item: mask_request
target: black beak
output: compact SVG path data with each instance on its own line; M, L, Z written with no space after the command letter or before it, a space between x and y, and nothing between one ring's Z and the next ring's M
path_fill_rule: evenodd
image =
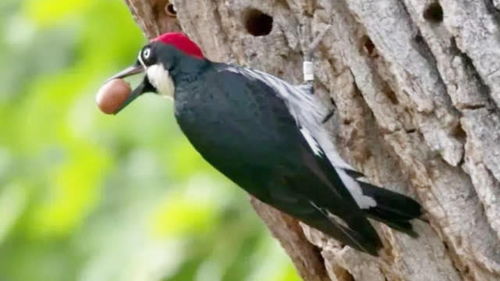
M119 79L123 78L137 74L144 72L145 69L144 68L140 63L136 62L134 65L130 66L116 74L109 78L106 82L107 82L114 79Z
M146 92L151 92L155 90L148 80L147 76L145 76L142 82L131 92L127 98L122 104L114 113L115 114L119 113L123 109L134 100L141 95ZM144 67L137 61L135 64L125 69L114 75L107 80L108 81L115 79L120 79L141 73L145 71Z

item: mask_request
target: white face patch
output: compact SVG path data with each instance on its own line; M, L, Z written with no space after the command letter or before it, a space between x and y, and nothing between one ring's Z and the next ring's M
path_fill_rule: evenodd
M175 87L172 79L168 71L169 70L164 69L163 65L159 64L148 66L146 71L148 78L150 82L157 90L160 95L167 97L173 98Z

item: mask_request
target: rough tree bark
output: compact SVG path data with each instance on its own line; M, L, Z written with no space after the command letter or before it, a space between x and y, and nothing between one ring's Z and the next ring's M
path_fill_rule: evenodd
M136 20L149 38L166 31L182 30L201 45L209 59L219 61L232 62L261 69L295 83L301 83L301 64L305 47L317 33L331 25L316 54L317 92L327 103L332 97L338 109L331 123L332 141L336 142L346 160L365 174L373 183L414 196L423 204L428 222L417 221L413 224L421 237L414 239L375 223L385 245L380 258L375 258L346 247L262 203L252 200L254 207L291 257L304 280L372 281L395 280L449 281L462 280L500 280L500 21L498 0L320 0L280 0L268 1L246 0L174 0L173 4L165 0L126 0ZM177 15L173 15L172 4L176 5Z

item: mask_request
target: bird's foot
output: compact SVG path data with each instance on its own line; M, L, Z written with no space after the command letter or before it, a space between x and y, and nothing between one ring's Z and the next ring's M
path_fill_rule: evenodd
M332 106L332 107L323 119L322 122L324 124L330 120L333 116L337 108L337 107L334 100L331 97L330 99Z

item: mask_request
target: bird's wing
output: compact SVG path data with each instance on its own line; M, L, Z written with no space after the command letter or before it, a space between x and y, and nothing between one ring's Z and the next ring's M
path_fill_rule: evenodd
M221 144L220 134L213 130L208 139L218 135L217 140L210 144L196 144L201 138L190 140L209 162L230 178L263 201L298 218L308 224L358 249L374 254L381 244L377 234L353 197L352 193L345 185L343 175L347 176L343 169L353 170L340 157L335 168L325 156L324 150L309 131L300 123L296 115L292 114L287 100L277 92L277 87L282 91L289 91L291 96L297 90L286 83L271 85L274 81L267 76L237 67L221 69L217 74L208 78L213 91L224 97L224 102L219 102L218 111L225 105L228 109L223 115L232 116L220 130L224 130L224 135L231 135L232 139L227 141L229 146ZM257 185L263 185L270 194L262 194ZM246 142L234 141L235 135L246 139ZM246 112L233 111L235 106L240 109L246 107ZM351 185L357 182L345 181ZM252 112L250 116L245 116L248 112ZM225 154L223 161L220 154ZM230 99L232 104L226 104Z
M324 171L328 170L328 164L324 161L326 157L336 173L334 182L340 180L343 186L347 188L359 207L370 217L385 223L393 228L411 235L416 236L409 221L420 216L421 212L420 204L411 198L398 193L375 186L367 183L364 175L353 168L341 158L334 144L331 140L332 136L328 132L323 125L323 121L330 112L317 97L310 91L302 87L293 86L278 78L256 70L246 69L247 74L263 81L277 92L284 101L299 127L302 134L313 151L319 162L325 167ZM333 173L327 173L329 177Z
M332 137L323 125L323 120L330 112L316 96L302 87L292 85L276 77L260 71L246 68L235 68L231 71L239 72L249 77L253 77L261 81L275 90L275 91L285 103L290 113L294 118L301 133L317 157L326 157L330 162L360 208L365 209L376 206L376 201L369 196L363 194L360 182L356 179L363 175L360 173L341 158L333 142L331 141ZM357 175L355 178L351 175Z
M312 200L309 200L291 190L291 185L297 184L296 180L301 177L293 177L289 178L286 185L282 185L276 184L272 186L271 193L271 200L265 202L289 214L294 216L310 226L315 228L358 250L364 251L373 255L377 255L377 251L381 246L381 241L376 233L364 216L362 217L355 211L351 209L347 213L337 214L332 213L329 208L322 207ZM331 203L335 204L340 201L331 199ZM326 196L326 198L332 198L332 196ZM303 185L303 181L298 184Z

